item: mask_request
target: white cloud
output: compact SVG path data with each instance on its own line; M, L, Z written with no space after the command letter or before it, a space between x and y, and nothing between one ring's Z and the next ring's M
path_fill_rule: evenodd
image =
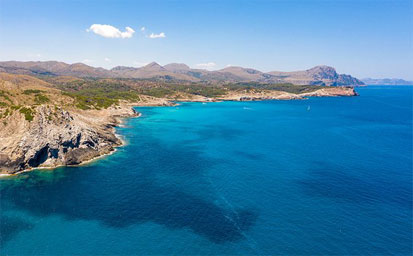
M196 67L204 69L211 69L215 67L216 65L216 63L212 62L207 62L209 63L204 63L196 64Z
M140 31L141 30L143 32L147 29L145 27L141 27Z
M111 62L111 59L107 57L106 57L103 59L107 62Z
M130 27L126 27L124 32L121 31L117 28L110 25L94 24L92 25L91 25L89 29L85 30L88 32L92 31L94 33L107 38L131 38L135 31Z
M94 61L89 59L84 59L82 62L82 63L87 64L91 63Z
M149 38L153 39L158 38L165 38L166 36L164 32L162 32L158 34L151 33L149 36Z

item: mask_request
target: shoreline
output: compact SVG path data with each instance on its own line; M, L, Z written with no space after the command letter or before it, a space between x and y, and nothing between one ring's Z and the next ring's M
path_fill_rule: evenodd
M137 115L116 115L116 114L109 116L113 120L104 122L100 125L106 126L111 134L118 139L120 143L113 142L108 146L113 148L109 152L101 153L97 149L97 155L85 160L80 160L80 162L75 164L60 164L53 166L44 166L28 168L12 173L0 173L0 179L9 177L18 176L19 174L35 170L52 170L61 167L77 167L89 164L102 158L115 153L118 147L126 146L126 142L124 138L116 132L116 127L122 127L125 118L138 118L142 116L142 113L136 111L133 107L153 107L176 106L184 102L192 102L207 103L231 101L261 101L284 100L304 100L310 97L341 97L358 96L358 93L354 89L344 88L327 88L308 93L296 94L288 93L284 92L280 94L268 95L239 93L231 95L227 95L227 97L218 97L215 99L205 97L203 98L187 98L176 100L178 99L156 99L158 101L141 103L143 102L128 103L124 104L122 108L130 108L129 110ZM105 152L108 148L102 148L101 151Z
M122 140L122 144L118 146L114 147L114 150L104 154L96 156L88 160L86 160L78 164L71 165L67 165L63 164L54 166L46 167L48 166L40 167L36 167L25 169L24 170L9 174L3 173L0 174L0 179L2 178L16 176L23 173L38 170L53 170L62 167L77 167L89 164L95 161L105 157L111 155L117 151L117 147L121 147L125 145Z
M62 167L77 167L86 165L105 157L114 154L117 150L118 147L122 147L126 145L127 144L125 139L120 135L116 133L116 127L120 127L124 122L124 118L137 118L141 117L142 114L138 112L136 116L131 117L121 117L123 118L118 117L117 119L118 123L117 125L113 127L114 131L114 136L115 136L119 139L121 143L119 145L115 145L113 149L110 152L101 154L84 161L81 162L77 164L71 165L60 164L55 166L51 166L37 167L29 168L13 173L0 173L0 179L13 177L23 173L38 170L53 170Z

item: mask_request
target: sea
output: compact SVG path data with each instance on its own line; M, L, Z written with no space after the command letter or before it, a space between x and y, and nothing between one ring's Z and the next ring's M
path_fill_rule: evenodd
M306 100L243 102L185 103L169 107L140 107L135 109L142 113L141 117L128 119L116 131L127 143L112 154L80 167L63 167L52 170L36 170L0 180L0 255L412 255L412 100L413 86L368 86L355 89L360 95L356 97L311 98Z

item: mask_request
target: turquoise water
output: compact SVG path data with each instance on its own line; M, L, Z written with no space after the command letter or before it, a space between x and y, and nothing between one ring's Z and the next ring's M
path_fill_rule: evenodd
M255 254L312 255L340 254L353 255L412 255L412 87L370 87L357 89L360 97L342 98L314 98L303 101L234 102L212 103L185 103L176 107L138 108L143 117L128 120L118 131L128 143L110 156L83 167L59 168L53 171L40 170L22 174L14 178L1 180L1 254L50 255L97 254L101 255L155 254L174 255L212 254L251 255Z

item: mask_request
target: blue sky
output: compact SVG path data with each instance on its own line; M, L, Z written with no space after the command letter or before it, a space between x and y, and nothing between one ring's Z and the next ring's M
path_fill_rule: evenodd
M92 1L41 1L0 0L0 60L57 60L70 63L84 62L90 65L108 68L119 65L139 66L154 60L162 65L173 62L183 62L192 67L207 67L211 69L219 69L231 65L255 68L264 71L280 70L287 71L307 69L320 64L331 65L341 73L348 73L360 78L369 77L393 77L413 79L413 13L412 0L364 0L354 1L348 0L256 1ZM108 24L119 30L101 37L101 27L90 27L94 24ZM126 31L125 27L131 27L135 32L127 34L118 34Z

